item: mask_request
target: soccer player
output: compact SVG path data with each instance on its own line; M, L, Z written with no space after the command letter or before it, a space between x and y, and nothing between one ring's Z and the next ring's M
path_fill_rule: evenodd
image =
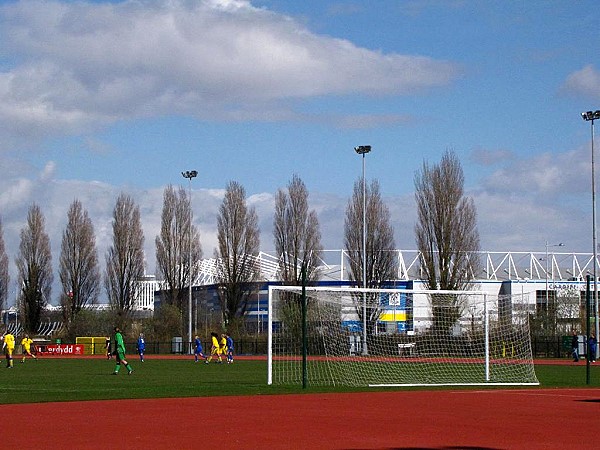
M145 343L145 341L143 333L140 333L137 342L136 348L140 358L140 360L143 364L144 361Z
M222 363L221 351L217 333L213 332L211 332L211 353L209 357L205 360L206 365L207 364L211 362L214 355L217 355L219 364L220 363Z
M199 358L200 357L201 357L206 360L207 359L203 352L203 349L201 341L199 337L200 336L195 336L194 347L194 352L195 362L198 362Z
M227 354L227 342L226 335L224 332L221 336L219 343L220 350L221 354L226 356Z
M226 337L226 344L227 352L226 354L227 358L227 362L228 364L233 363L233 358L234 344L233 340L229 334L227 332Z
M13 368L13 353L15 345L15 340L14 336L10 332L6 332L3 337L3 349L6 358L7 368Z
M127 361L125 357L125 347L123 338L120 328L116 327L114 328L115 334L115 353L116 365L113 374L117 375L120 369L122 362L126 367L130 376L132 374L133 370Z
M33 340L28 337L30 336L26 335L25 335L21 342L21 343L23 350L23 356L21 362L22 363L26 362L25 361L27 355L37 360L36 356L31 353L31 345L33 344Z

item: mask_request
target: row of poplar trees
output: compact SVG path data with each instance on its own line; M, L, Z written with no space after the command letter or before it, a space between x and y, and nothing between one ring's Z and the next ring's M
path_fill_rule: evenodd
M121 194L114 205L112 225L112 242L105 255L105 271L101 276L94 228L88 213L77 198L70 205L67 224L62 236L59 270L61 289L60 300L67 328L79 313L97 302L103 282L111 309L122 325L127 321L136 299L136 282L144 276L144 241L139 208L129 195ZM472 281L479 245L474 202L464 194L464 175L459 161L452 151L446 151L439 164L430 165L425 162L414 178L418 218L415 227L416 241L422 257L421 267L429 289L463 290ZM232 180L227 186L217 217L218 246L213 253L217 263L217 279L223 322L230 325L244 316L251 291L248 287L261 278L254 262L260 248L260 235L256 210L248 205L244 186ZM363 286L363 258L366 258L366 287L379 287L397 278L397 258L389 209L383 202L378 181L368 184L361 178L355 182L353 192L346 209L344 232L344 246L349 259L349 278L359 286ZM168 185L164 191L160 234L155 238L157 274L164 282L164 302L180 312L180 317L186 317L188 285L197 279L203 255L198 228L193 223L190 198L186 190ZM275 250L280 258L280 280L298 286L301 282L301 267L305 267L309 284L319 278L318 268L323 249L317 212L309 209L307 188L299 176L294 174L286 189L279 189L275 197L273 228ZM16 259L20 290L17 298L23 325L28 332L35 333L40 323L43 310L51 296L53 278L50 242L40 207L34 203L29 209L27 223L21 231L19 253ZM0 307L6 304L9 279L7 258L0 221ZM373 301L366 310L370 329L379 315L377 302ZM362 251L363 191L366 195L366 255ZM363 308L358 306L357 313L362 321ZM182 318L180 332L184 332L185 322Z

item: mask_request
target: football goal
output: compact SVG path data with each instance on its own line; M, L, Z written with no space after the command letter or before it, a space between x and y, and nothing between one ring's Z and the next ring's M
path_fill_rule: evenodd
M308 287L303 291L301 286L269 286L268 345L268 384L374 386L531 385L539 385L534 369L528 320L528 307L520 296L503 296L471 291L449 291Z

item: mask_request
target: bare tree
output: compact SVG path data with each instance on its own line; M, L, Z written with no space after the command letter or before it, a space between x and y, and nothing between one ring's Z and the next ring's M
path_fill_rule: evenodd
M276 252L279 257L279 265L280 277L286 284L301 285L301 266L306 267L306 277L308 281L315 281L319 278L318 266L323 248L321 244L321 236L317 214L314 210L308 211L308 192L304 182L295 174L288 185L287 191L279 188L275 198L274 229L274 240Z
M424 162L421 171L415 175L415 193L418 215L418 219L415 229L417 245L422 257L422 268L428 289L457 290L467 289L474 278L474 274L479 266L478 256L479 246L479 237L476 220L476 210L473 200L464 196L464 176L460 162L452 151L446 151L441 160L440 164L431 166ZM434 327L449 328L455 323L455 319L460 312L461 304L447 305L438 304L436 299L432 297L432 306L434 321Z
M100 289L100 274L94 229L92 222L86 210L84 210L80 201L76 199L72 203L67 214L68 222L62 236L60 263L60 279L62 287L61 300L64 315L67 325L71 324L75 316L88 305L96 304Z
M217 218L218 248L214 253L218 261L217 279L220 285L219 294L224 321L228 324L234 319L245 314L247 306L247 301L252 292L252 283L258 279L259 270L256 264L260 244L257 213L253 207L249 208L246 203L246 193L242 185L232 180L227 186L224 198L219 210L219 214Z
M141 225L139 208L135 204L131 197L122 193L118 198L113 213L113 243L106 253L106 261L105 286L111 308L116 312L119 320L123 322L133 309L137 296L136 282L144 275L144 254L143 250L144 238Z
M8 296L10 278L8 268L8 257L6 252L3 229L2 222L0 219L0 310L4 310Z
M52 260L49 237L45 230L45 219L38 205L34 204L29 208L27 224L20 232L20 250L16 260L16 264L19 276L19 282L21 287L19 299L25 331L34 333L40 325L42 312L50 297L53 279L52 266Z
M391 223L389 210L382 200L378 181L372 181L370 186L363 186L364 181L361 177L354 185L353 195L347 205L344 230L345 242L345 248L349 258L349 279L362 287L364 278L368 288L379 288L396 278L397 262L395 252L394 231ZM365 299L367 303L363 310L362 297L355 300L356 311L362 323L364 310L366 308L367 318L367 331L369 335L380 314L378 297L369 294ZM366 256L363 252L363 187L366 193ZM366 257L366 279L363 275L363 263Z
M180 312L188 305L185 301L189 284L194 282L199 273L199 267L197 263L202 257L199 231L191 222L191 200L184 189L180 187L177 192L170 184L164 191L160 235L155 238L157 267L165 283L165 303L176 306Z

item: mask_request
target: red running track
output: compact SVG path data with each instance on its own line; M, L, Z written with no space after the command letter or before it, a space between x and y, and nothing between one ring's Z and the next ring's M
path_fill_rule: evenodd
M3 424L11 423L11 432L2 432L2 448L29 449L170 449L386 449L414 448L427 449L469 448L500 449L569 449L598 448L596 438L600 412L600 389L524 389L520 390L499 390L405 391L340 394L275 395L239 397L217 397L76 402L6 405L0 406Z

